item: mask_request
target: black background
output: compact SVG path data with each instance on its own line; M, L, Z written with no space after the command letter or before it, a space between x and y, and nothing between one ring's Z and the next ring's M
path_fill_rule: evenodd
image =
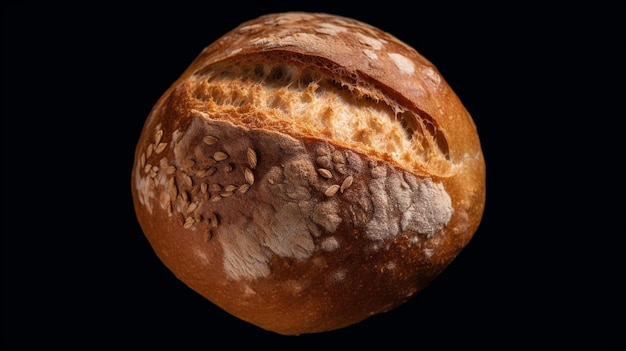
M322 2L230 2L200 5L177 2L128 5L29 2L3 5L3 288L3 344L12 348L23 346L131 347L213 347L309 348L360 347L421 349L449 346L477 348L543 347L624 347L624 7L622 2L569 2L482 4L437 2L358 2L340 5ZM152 105L204 47L241 22L269 13L289 10L322 11L356 18L396 35L434 63L470 111L479 131L487 165L487 202L482 224L468 247L430 286L401 307L348 328L321 334L286 337L260 329L226 314L179 282L157 259L135 220L130 191L130 174L135 143Z

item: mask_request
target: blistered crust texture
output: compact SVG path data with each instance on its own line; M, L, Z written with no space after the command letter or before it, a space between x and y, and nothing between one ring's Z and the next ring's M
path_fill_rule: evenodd
M400 305L439 274L470 240L480 221L484 204L484 163L473 121L431 64L393 36L353 20L324 14L287 13L266 16L243 24L208 47L156 104L145 124L136 151L131 184L137 216L145 234L160 259L187 285L229 312L260 327L284 334L299 334L339 329Z

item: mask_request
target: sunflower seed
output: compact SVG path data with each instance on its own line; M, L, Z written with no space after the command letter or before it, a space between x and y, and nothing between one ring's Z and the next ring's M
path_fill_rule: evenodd
M217 162L222 161L228 158L228 155L226 153L219 151L218 151L214 153L213 157Z
M330 170L324 168L321 168L317 169L318 173L323 177L327 179L331 179L332 178L332 174Z
M248 184L252 185L254 182L254 175L252 171L248 168L247 167L244 171L244 175L246 180Z
M191 177L185 173L181 173L181 176L185 184L190 187L193 186L193 182Z
M208 135L203 138L203 142L208 145L212 145L216 143L219 139L217 137L209 135Z
M190 159L186 159L182 161L181 166L186 169L189 168L193 167L195 163L195 161Z
M197 203L194 202L190 204L186 211L188 214L194 211L198 207Z
M183 226L185 229L189 229L190 228L194 225L195 221L192 217L187 217Z
M340 192L342 193L352 185L353 181L353 176L347 176L342 183L340 188Z
M338 190L340 189L340 186L335 184L327 188L324 193L325 195L330 197L331 196L335 195Z
M250 187L250 185L248 184L243 184L239 187L238 191L241 193L243 193L247 192Z
M156 131L155 136L155 145L158 145L160 142L163 135L163 131L164 130L160 129Z
M154 150L156 154L160 154L163 150L164 151L167 146L167 143L159 143L155 149L156 150Z
M228 186L224 187L224 191L228 192L232 192L236 190L237 188L238 190L238 186L234 185L226 185Z
M246 153L248 163L251 169L255 169L257 165L257 157L256 153L253 149L249 148L247 150L247 155Z

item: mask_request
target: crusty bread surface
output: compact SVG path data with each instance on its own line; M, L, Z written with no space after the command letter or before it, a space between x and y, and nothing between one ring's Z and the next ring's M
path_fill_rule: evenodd
M353 19L322 13L289 12L266 15L240 25L204 49L185 72L158 100L146 121L137 144L131 182L135 210L142 229L160 260L185 284L231 314L267 330L290 335L328 331L344 327L399 306L430 283L467 245L481 221L485 198L485 166L477 131L471 116L432 63L392 35Z

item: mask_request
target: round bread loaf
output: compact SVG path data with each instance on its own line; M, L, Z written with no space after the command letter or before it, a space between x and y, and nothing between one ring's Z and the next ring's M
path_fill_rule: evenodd
M231 314L267 330L292 335L327 331L347 326L399 306L436 277L470 241L481 220L485 198L485 164L474 121L433 64L397 38L374 27L349 18L320 13L289 12L266 15L240 25L204 49L177 81L162 95L147 118L136 148L131 184L137 219L158 257L185 284Z

